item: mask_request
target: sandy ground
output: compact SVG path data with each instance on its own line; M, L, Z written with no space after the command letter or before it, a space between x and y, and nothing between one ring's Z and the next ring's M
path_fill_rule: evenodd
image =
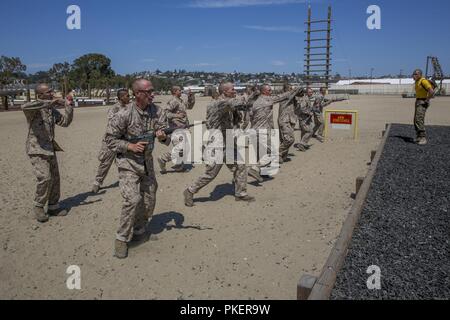
M332 137L324 144L316 142L309 152L302 153L292 150L292 161L285 164L275 178L260 185L250 182L249 193L257 197L257 203L245 204L234 201L230 172L224 168L216 180L196 195L196 207L188 208L183 205L182 190L203 172L205 166L197 164L191 172L157 175L159 185L155 215L148 228L159 238L131 249L128 260L119 260L113 257L113 246L121 205L121 199L117 183L117 170L113 167L105 183L106 188L98 196L89 193L98 164L96 159L106 124L106 107L75 109L75 119L70 128L57 128L57 140L67 152L59 155L63 203L71 208L68 217L53 218L45 225L37 224L31 213L35 184L31 165L24 148L27 130L25 118L22 112L1 113L0 118L1 151L0 220L0 299L7 299L295 299L297 282L303 273L318 275L328 255L351 205L356 177L366 175L371 150L376 149L386 122L412 123L414 100L397 97L354 96L351 101L335 103L332 108L357 109L360 113L360 136L358 142L340 135ZM450 125L450 98L439 98L434 100L427 116L427 124ZM81 290L68 291L66 270L71 264L81 267ZM190 120L204 120L207 98L199 98L195 109L190 112ZM164 146L156 145L156 156L168 149ZM158 97L162 102L168 98Z

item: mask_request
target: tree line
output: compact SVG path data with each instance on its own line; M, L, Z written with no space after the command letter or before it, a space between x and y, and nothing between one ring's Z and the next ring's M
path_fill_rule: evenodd
M29 84L33 84L45 82L51 84L58 89L65 95L69 90L75 89L85 96L92 98L93 90L97 90L96 95L109 97L111 89L124 88L130 88L133 80L140 75L136 74L119 75L111 67L111 59L102 54L93 53L84 55L74 60L71 64L67 62L59 63L55 63L48 71L39 71L33 74L26 74L27 66L23 63L19 57L12 57L0 56L0 86L12 85L16 81L23 81ZM156 91L168 91L174 85L178 85L175 79L167 79L154 76L148 76L154 86Z

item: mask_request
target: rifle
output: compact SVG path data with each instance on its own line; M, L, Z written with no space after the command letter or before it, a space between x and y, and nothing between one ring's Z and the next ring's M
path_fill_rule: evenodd
M147 131L143 134L132 138L126 139L129 142L134 144L140 142L147 142L148 144L145 151L149 150L153 150L156 133L156 132L160 130L151 130ZM174 127L162 129L159 129L167 135L171 134L177 130L182 129L188 129L198 124L193 124L191 125L187 125L178 127ZM202 125L206 123L206 121L202 121Z
M252 104L250 103L246 104L244 104L235 106L234 109L237 111L241 111L246 112L250 110L252 106Z

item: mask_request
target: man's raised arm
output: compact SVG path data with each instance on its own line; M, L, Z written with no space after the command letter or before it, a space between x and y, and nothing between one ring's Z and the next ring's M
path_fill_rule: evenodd
M55 118L55 123L60 126L63 127L67 127L72 123L73 119L73 115L74 113L72 104L66 99L58 99L56 103L57 104L66 106L65 107L64 114L63 114L56 109L53 109L52 111Z

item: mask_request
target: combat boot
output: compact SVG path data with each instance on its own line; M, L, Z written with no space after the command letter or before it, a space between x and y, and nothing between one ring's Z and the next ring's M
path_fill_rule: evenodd
M34 207L33 210L36 218L38 222L43 223L47 222L49 220L49 216L45 214L44 208L38 207Z
M115 251L114 256L119 259L124 259L128 257L128 245L126 242L116 239L115 242Z
M143 242L147 242L149 239L150 238L148 233L146 232L145 232L141 234L133 234L133 236L131 242L139 242L137 243Z
M193 199L193 193L192 193L187 189L183 192L184 198L184 202L187 207L192 207L194 206Z
M317 135L316 138L319 142L324 143L325 140L323 136Z
M52 216L63 217L68 215L68 211L66 209L62 208L57 208L59 209L51 210L49 209L47 213L48 213L49 216Z
M242 197L235 196L235 200L238 201L253 202L255 201L255 198L247 195L246 196L242 196Z
M424 137L422 137L418 140L417 144L420 145L426 145L427 143L427 139Z
M248 171L248 175L252 177L258 181L258 182L262 183L264 180L258 171L253 168L250 168Z
M298 151L305 152L307 151L307 148L303 145L299 144L297 148Z
M166 167L166 163L160 158L157 159L157 160L161 170L161 172L160 170L161 174L166 174L167 172Z
M175 172L185 172L186 170L186 166L185 168L184 164L179 164L181 165L177 165L173 167L173 168Z
M100 186L96 184L94 184L92 188L92 193L97 194L99 192L100 188Z

